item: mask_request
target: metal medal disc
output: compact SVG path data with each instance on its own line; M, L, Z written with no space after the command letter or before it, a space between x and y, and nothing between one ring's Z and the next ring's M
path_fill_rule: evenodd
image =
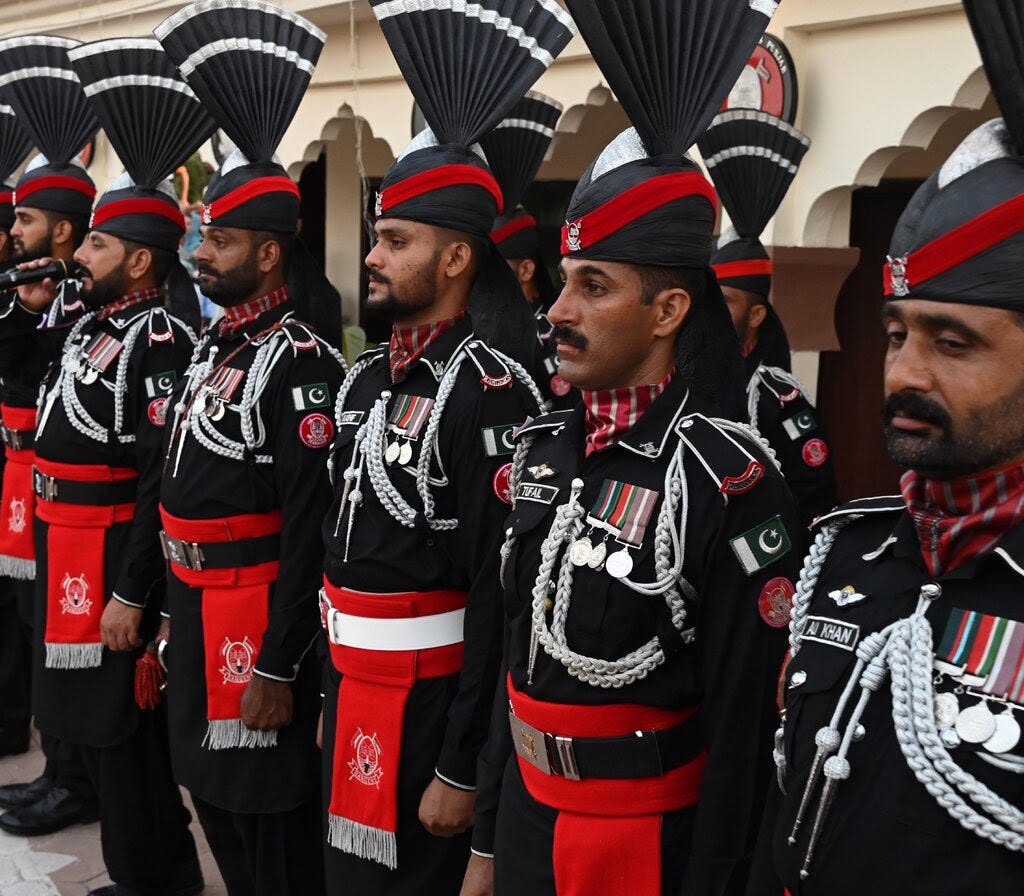
M958 700L954 694L947 692L935 694L934 704L936 728L940 730L954 727L959 711Z
M217 399L213 398L208 400L206 406L205 411L208 417L214 421L219 421L224 417L225 411L224 403Z
M996 731L996 720L985 700L960 712L955 723L955 729L963 741L974 744L982 744L994 735Z
M617 579L622 579L628 576L631 572L633 568L633 560L627 550L623 549L609 556L606 562L606 569L611 576Z
M90 365L86 364L79 370L78 377L83 384L90 385L94 383L99 377L99 371Z
M605 543L601 541L593 550L587 564L590 568L597 570L604 564L607 554L607 547Z
M1008 709L1007 711L995 716L995 732L989 739L984 742L983 747L990 752L999 754L1008 752L1014 748L1020 740L1021 734L1021 728L1012 711Z
M405 466L409 464L412 459L413 453L412 445L408 440L401 445L399 457L399 462L401 466Z
M401 452L401 446L397 441L389 443L384 456L388 465L392 465L399 459Z
M588 538L584 536L573 542L570 549L570 560L576 567L581 567L587 564L591 556L593 549L592 544Z

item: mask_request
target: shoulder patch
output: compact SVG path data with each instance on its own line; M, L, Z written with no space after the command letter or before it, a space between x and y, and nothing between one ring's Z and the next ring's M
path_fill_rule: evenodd
M725 496L743 494L751 490L763 479L766 469L766 463L750 451L737 436L720 426L713 420L700 414L685 416L678 424L676 430L687 446L714 481L718 490Z
M328 417L321 413L310 413L299 422L298 433L301 442L308 447L315 449L323 448L333 440L334 434L334 424Z
M512 372L502 359L495 354L487 345L478 339L474 339L466 344L466 353L478 370L480 382L486 390L503 390L512 388L515 382Z
M356 363L363 361L375 361L383 358L387 349L387 343L382 343L372 348L364 350L356 359Z
M481 433L486 457L495 457L512 455L515 451L515 447L513 435L516 428L515 424L504 424L504 425L482 428Z
M284 323L282 328L292 348L299 351L311 351L319 348L319 341L311 329L301 322L289 320Z
M731 539L730 544L745 573L751 576L773 564L787 555L792 550L792 543L785 526L780 516L775 516Z
M293 387L291 391L293 403L296 411L303 411L331 407L332 405L330 390L327 382L319 382Z
M850 517L857 518L865 516L875 516L902 512L906 509L902 496L898 495L891 495L857 499L839 507L817 518L811 525L811 529L816 529L839 518Z
M803 388L793 375L779 368L762 366L757 371L758 377L766 389L784 406L805 397Z
M149 343L173 343L175 338L174 333L173 320L163 308L154 308L148 316L148 327L147 334Z

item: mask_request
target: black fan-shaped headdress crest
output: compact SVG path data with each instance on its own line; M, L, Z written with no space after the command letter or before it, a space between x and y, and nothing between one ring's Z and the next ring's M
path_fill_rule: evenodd
M984 124L969 135L940 168L919 189L898 222L890 246L890 260L884 271L885 293L895 299L911 297L1024 311L1024 0L962 0L991 85L1004 117Z
M12 107L0 103L0 182L5 183L10 176L27 157L32 148L32 140L21 125Z
M44 35L32 35L0 40L0 101L12 107L20 122L43 157L34 161L20 179L16 189L17 203L87 217L95 194L95 187L83 168L72 162L95 134L99 126L66 53L81 42L66 38Z

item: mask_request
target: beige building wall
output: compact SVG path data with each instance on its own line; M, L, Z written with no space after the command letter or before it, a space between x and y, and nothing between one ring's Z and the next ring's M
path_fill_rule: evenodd
M854 187L875 185L884 177L924 177L972 127L993 114L988 88L960 3L919 0L783 0L769 31L783 38L795 58L800 84L799 126L814 142L788 197L763 239L766 244L839 248L848 244L850 196ZM313 83L278 153L294 177L324 150L327 158L327 271L344 296L346 316L352 321L358 308L359 256L363 177L379 178L410 137L411 98L365 0L353 3L322 0L279 0L284 6L308 16L328 32L328 41ZM603 82L581 39L577 38L536 87L562 102L566 110L539 179L574 179L626 121ZM84 40L150 33L155 25L182 4L163 0L9 0L0 5L0 36L37 32L58 33ZM118 166L101 139L93 172L101 183L117 174ZM800 371L809 382L815 380L814 355L800 359Z

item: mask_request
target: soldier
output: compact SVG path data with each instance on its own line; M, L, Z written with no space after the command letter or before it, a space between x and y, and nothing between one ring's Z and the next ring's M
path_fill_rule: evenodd
M326 544L324 614L332 661L327 674L323 729L328 889L330 893L457 894L469 852L478 753L485 737L499 658L500 607L493 586L502 520L507 511L512 429L539 409L543 399L527 373L537 345L535 324L506 263L487 236L502 205L501 190L473 144L499 122L575 32L568 15L555 3L512 2L502 6L506 19L474 19L471 7L428 10L412 2L373 2L386 36L432 129L421 133L388 171L378 195L375 245L368 255L371 306L390 312L395 324L390 343L362 356L346 379L335 409L339 434L332 453L335 499L323 526ZM431 70L444 72L443 83L424 86ZM472 48L492 47L485 61Z
M0 493L0 756L23 753L28 750L31 717L30 704L31 641L28 627L22 623L19 607L19 591L32 566L31 561L10 554L20 545L31 546L31 528L24 495L20 496L12 492L8 501ZM6 180L28 156L32 143L9 106L0 106L0 271L10 267L14 256L11 232L14 221L14 186ZM13 477L23 468L24 456L5 444L4 457L0 461L6 475ZM9 410L6 426L17 431L16 413ZM4 306L14 301L14 295L8 292L2 299ZM0 380L0 413L2 409L4 388ZM14 456L8 473L7 461ZM30 481L30 460L26 471Z
M305 19L264 3L202 0L169 17L155 32L198 96L237 147L210 183L204 196L202 242L194 254L202 293L224 309L223 319L203 337L185 377L173 394L168 451L160 495L164 545L170 562L168 675L172 757L177 780L190 791L200 821L231 896L318 896L324 889L319 768L315 731L319 708L320 663L312 646L319 636L318 588L323 564L319 528L331 497L325 462L334 430L331 413L345 363L330 342L340 339L340 302L329 306L296 240L300 209L298 189L273 154L307 87L324 42L324 34ZM233 39L238 35L275 33L280 52L272 56ZM319 336L308 321L312 314L327 321Z
M556 100L531 90L513 108L497 128L481 139L481 145L502 192L506 211L496 219L489 236L512 269L536 319L541 369L537 371L539 384L550 409L571 408L578 400L578 394L557 372L558 357L550 337L551 325L546 313L557 294L542 257L537 220L520 202L535 177L555 133L555 127L563 107Z
M1005 116L978 128L918 190L896 227L885 272L885 434L891 458L908 469L901 481L902 496L857 500L816 522L817 535L801 578L790 627L791 659L783 675L784 722L777 739L778 788L774 786L750 893L801 896L926 893L930 896L1017 892L1024 877L1024 751L1020 735L1024 714L1024 614L1020 599L1024 569L1024 427L1019 410L1024 394L1024 215L1024 107L1021 102L1024 3L1019 0L964 0L992 88Z
M517 429L512 487L515 501L501 555L506 616L505 657L486 750L466 895L498 894L732 894L742 891L756 834L757 805L770 768L760 753L770 741L774 684L798 559L793 544L798 525L791 495L756 433L742 423L742 369L737 340L709 263L715 217L714 191L684 151L721 102L769 19L745 0L690 3L684 15L671 0L570 0L569 7L603 73L636 127L616 137L584 174L572 198L563 235L563 292L549 311L564 377L582 390L583 407L543 416ZM690 53L659 52L667 34ZM675 95L703 98L685 111L669 99Z
M11 105L30 138L42 153L31 161L15 187L12 263L25 263L44 258L54 258L71 267L73 254L84 238L95 193L92 180L76 157L99 127L63 54L71 42L47 36L30 36L0 42L0 99ZM30 640L34 624L36 563L33 530L35 498L32 482L37 397L41 381L51 363L58 360L69 325L85 311L79 296L80 280L70 276L56 283L56 298L46 309L30 310L13 292L5 294L0 305L0 375L3 379L2 397L3 433L8 462L5 466L2 501L8 512L0 515L0 564L15 583L20 614ZM60 738L37 719L46 766L39 779L0 787L0 806L10 810L0 817L0 828L9 833L27 835L50 833L75 823L93 821L98 817L97 797L77 745ZM45 77L32 69L51 67L56 71L70 77Z
M768 441L797 500L804 527L836 504L836 486L827 439L804 388L791 372L790 348L783 324L770 300L773 264L759 237L783 200L811 140L782 119L757 110L732 108L718 115L698 145L733 226L721 238L711 261L737 330L746 365L749 421Z

